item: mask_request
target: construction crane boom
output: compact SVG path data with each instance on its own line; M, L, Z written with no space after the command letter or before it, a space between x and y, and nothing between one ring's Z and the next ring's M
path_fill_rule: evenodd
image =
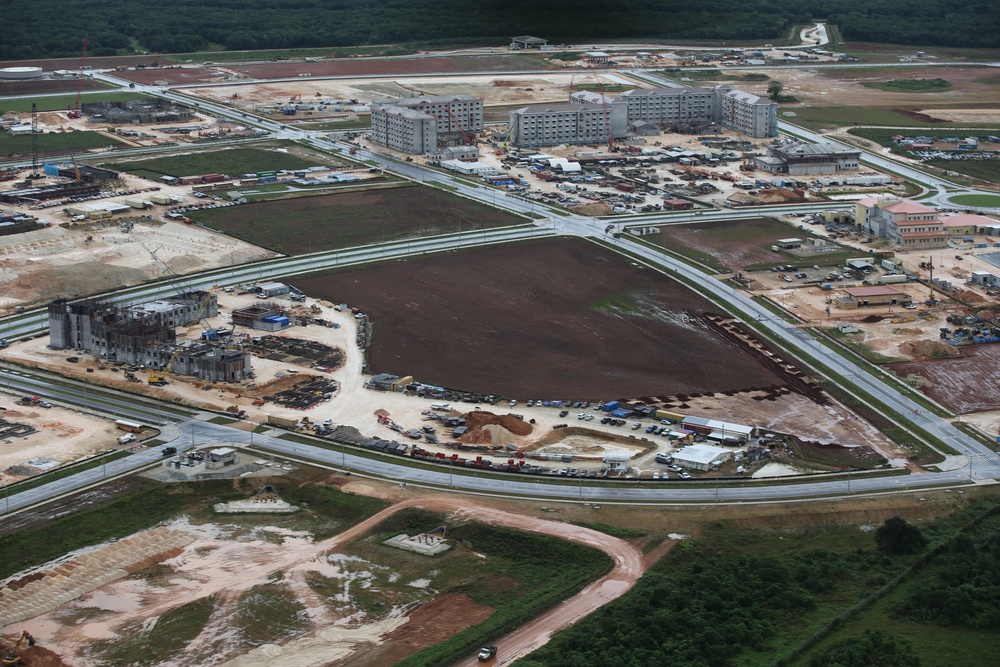
M475 143L472 138L462 126L452 112L449 105L445 110L452 123L457 127L467 145L474 145Z
M38 159L39 155L38 142L38 120L37 105L32 102L31 112L32 156L32 168L28 178L40 178L38 167Z
M614 146L613 141L610 122L610 118L607 100L602 80L598 77L597 78L603 109L607 140L608 151L612 151Z
M69 118L76 119L81 117L80 107L86 59L87 43L87 38L84 38L81 58L80 69L78 75L78 82L75 102L73 110L67 114Z

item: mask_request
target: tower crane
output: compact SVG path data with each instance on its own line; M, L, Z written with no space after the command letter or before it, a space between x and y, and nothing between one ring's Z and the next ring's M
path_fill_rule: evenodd
M31 123L32 145L32 165L31 172L27 177L31 179L40 178L41 176L38 170L38 120L37 105L32 102L31 111Z
M457 128L467 145L475 145L475 141L462 126L452 112L449 105L445 110L449 118L456 128Z
M74 107L67 115L70 119L77 119L81 117L80 108L85 65L86 61L87 42L87 38L84 38L81 58L80 69L78 76L78 81L76 97Z
M610 123L610 116L608 106L607 97L604 89L603 82L598 76L597 79L602 102L607 140L608 151L614 151L614 147Z

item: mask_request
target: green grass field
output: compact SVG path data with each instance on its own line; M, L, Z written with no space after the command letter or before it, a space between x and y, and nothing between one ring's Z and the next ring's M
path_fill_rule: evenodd
M416 237L527 223L525 218L440 191L436 188L411 185L401 187L361 190L345 193L281 199L235 207L192 212L191 217L197 222L280 253L299 254Z
M76 98L75 94L52 96L39 96L33 99L10 99L0 100L0 113L14 112L25 113L31 112L32 103L35 103L38 111L58 111L73 108ZM121 92L83 93L81 103L94 102L111 102L141 99L145 99L146 95L121 91Z
M880 90L896 92L941 92L951 88L952 84L946 80L939 78L934 79L895 79L883 82L861 82L863 86Z
M166 174L177 177L210 173L220 173L235 176L246 173L277 170L295 170L322 165L335 166L340 163L330 157L316 153L314 160L286 151L291 142L277 142L265 148L237 148L218 150L205 150L178 155L122 162L108 162L101 165L107 168L145 176L154 174L153 179Z
M975 208L1000 208L1000 195L984 194L968 194L964 195L958 195L951 198L954 203Z
M1000 183L1000 159L982 160L947 160L933 159L925 161L925 164L946 170L960 173L992 183ZM997 206L996 202L988 206Z
M845 126L882 126L904 128L933 128L938 132L958 132L962 130L949 124L929 123L915 119L886 108L866 108L846 106L842 107L802 107L794 109L796 117L786 118L790 122L812 129L829 128ZM977 127L1000 127L1000 123L980 123Z
M70 149L74 151L82 151L107 147L113 145L123 145L121 141L114 139L93 131L81 131L82 132L46 133L37 135L39 151L43 154L68 154ZM0 156L30 155L32 151L32 136L13 137L6 134L0 133Z

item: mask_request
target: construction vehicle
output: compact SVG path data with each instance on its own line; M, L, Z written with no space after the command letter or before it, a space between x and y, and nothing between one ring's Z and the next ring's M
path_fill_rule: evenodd
M497 653L497 646L483 646L477 656L478 662L486 662L496 657Z
M22 644L27 641L29 647L35 645L35 639L27 631L23 631L15 644L6 654L0 663L5 666L21 665L25 664L21 651Z

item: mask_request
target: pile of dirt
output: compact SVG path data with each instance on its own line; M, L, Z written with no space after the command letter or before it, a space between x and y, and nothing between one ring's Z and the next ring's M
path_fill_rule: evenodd
M611 208L606 202L591 202L586 204L570 207L570 210L581 215L592 216L603 216L610 215L612 212Z
M915 111L907 109L898 109L892 109L892 111L916 120L929 123L950 123L951 121L939 118Z
M956 296L958 300L967 304L971 304L975 305L984 303L988 300L979 294L970 290L964 290Z
M466 425L470 431L482 428L488 425L499 425L511 433L517 436L526 436L531 434L533 430L532 425L518 418L505 415L497 415L490 412L476 410L465 415Z
M877 323L882 321L885 317L878 315L871 315L861 320L864 323Z
M922 329L918 328L899 328L894 331L894 333L902 335L919 335L924 333Z
M918 359L936 359L956 357L962 356L961 351L956 347L948 343L938 340L918 340L916 341L908 341L900 345L900 352L905 355Z

